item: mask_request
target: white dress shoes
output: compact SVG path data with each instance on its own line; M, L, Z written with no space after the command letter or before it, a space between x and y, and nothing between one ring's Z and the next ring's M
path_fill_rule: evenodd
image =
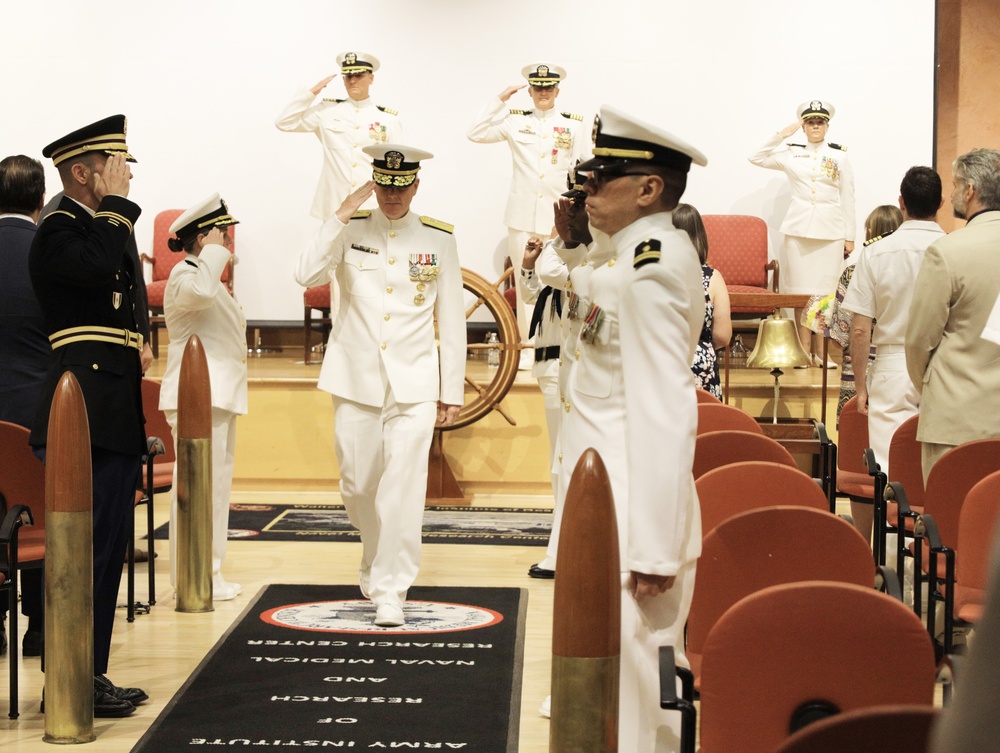
M363 562L359 570L359 584L360 590L364 598L369 599L370 583L370 565L366 566Z
M390 603L383 603L377 607L374 625L382 627L398 627L405 624L404 614L401 606Z
M226 601L231 600L243 592L243 587L239 584L227 582L221 579L213 580L213 601Z
M551 718L551 696L547 696L541 705L539 709L539 713L542 717L547 718Z

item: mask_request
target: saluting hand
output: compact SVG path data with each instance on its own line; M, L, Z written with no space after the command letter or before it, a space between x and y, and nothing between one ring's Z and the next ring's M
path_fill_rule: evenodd
M523 84L519 85L513 85L507 88L498 95L500 100L503 102L507 102L511 98L513 94L520 90L525 88L528 84Z
M336 216L342 223L346 224L354 214L365 202L372 194L376 185L374 181L368 181L359 188L348 196L337 211Z
M801 128L803 127L804 121L800 119L793 123L787 126L782 130L779 133L782 139L788 138Z
M95 180L94 192L99 201L108 195L127 197L129 192L131 172L124 153L115 153L109 157L101 172L94 172Z
M211 228L211 229L205 236L203 243L203 245L213 244L223 246L228 248L230 244L229 236L226 234L222 228L216 226Z
M337 77L337 74L333 74L323 79L312 87L310 90L314 96L319 95L319 93Z

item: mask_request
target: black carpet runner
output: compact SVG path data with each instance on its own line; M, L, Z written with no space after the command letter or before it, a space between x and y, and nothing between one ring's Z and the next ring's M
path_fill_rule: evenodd
M425 509L423 527L423 543L459 543L497 545L546 546L551 531L552 509L451 506L433 506ZM233 504L230 509L229 540L288 541L360 541L359 534L351 525L343 505L251 504ZM165 523L154 532L154 539L168 538L168 527Z
M371 750L431 749L515 753L517 748L527 591L513 588L455 588L413 587L405 607L406 625L397 629L373 626L374 606L359 598L357 586L273 585L264 588L198 667L135 747L132 753L158 753L235 748L263 751L305 748Z

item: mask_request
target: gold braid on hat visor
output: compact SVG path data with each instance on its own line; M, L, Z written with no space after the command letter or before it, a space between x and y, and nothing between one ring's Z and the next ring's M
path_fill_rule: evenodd
M109 134L104 136L90 137L82 141L66 145L54 152L52 156L54 167L71 158L89 152L101 152L109 154L124 152L127 158L135 160L128 152L128 147L125 141L125 134Z
M384 186L390 186L403 187L411 185L416 180L416 174L420 168L403 171L392 171L376 167L373 170L373 179L376 184Z

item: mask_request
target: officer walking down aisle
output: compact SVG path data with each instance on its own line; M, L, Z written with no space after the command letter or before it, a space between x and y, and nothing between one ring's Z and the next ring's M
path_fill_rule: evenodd
M184 261L172 269L164 294L164 315L171 342L161 388L159 408L163 410L177 443L177 410L181 363L187 343L192 335L197 335L203 346L208 365L211 386L213 534L212 557L213 601L231 600L242 592L242 585L225 581L221 571L226 554L230 503L234 467L237 416L248 413L246 320L240 305L221 282L221 274L232 258L232 239L227 228L238 223L217 193L183 213L168 230L177 236L168 240L171 250L187 252ZM175 465L171 510L171 581L176 583L176 537L177 485Z
M514 269L515 278L519 276L525 246L530 236L549 237L552 227L552 206L564 190L568 172L582 154L583 146L581 135L582 119L580 115L554 110L560 84L567 76L562 67L539 63L522 68L534 106L532 110L510 109L507 102L525 84L508 87L486 106L468 132L468 138L475 143L507 142L512 155L513 173L504 219L508 232L508 253ZM516 313L522 342L529 342L529 328L533 307L520 300ZM533 351L525 348L522 352L520 368L530 369Z
M371 157L363 151L365 146L401 142L403 137L401 124L396 110L373 103L368 94L380 64L376 56L363 52L345 52L337 56L347 95L346 99L326 98L315 104L314 99L336 78L336 74L324 78L310 89L300 89L279 115L275 123L278 129L287 132L313 132L323 145L324 161L311 212L314 217L325 220L333 215L346 197L371 178Z
M418 188L420 163L433 157L427 152L394 143L364 148L373 159L373 179L346 198L299 259L295 280L305 287L331 282L340 289L340 301L317 386L333 395L336 452L341 474L340 491L352 524L360 531L363 551L359 576L361 591L376 606L375 625L402 626L407 589L413 584L419 569L422 517L428 470L428 456L434 427L453 423L463 402L466 342L461 270L452 225L409 211ZM374 190L378 209L358 211ZM435 315L440 346L435 343Z

